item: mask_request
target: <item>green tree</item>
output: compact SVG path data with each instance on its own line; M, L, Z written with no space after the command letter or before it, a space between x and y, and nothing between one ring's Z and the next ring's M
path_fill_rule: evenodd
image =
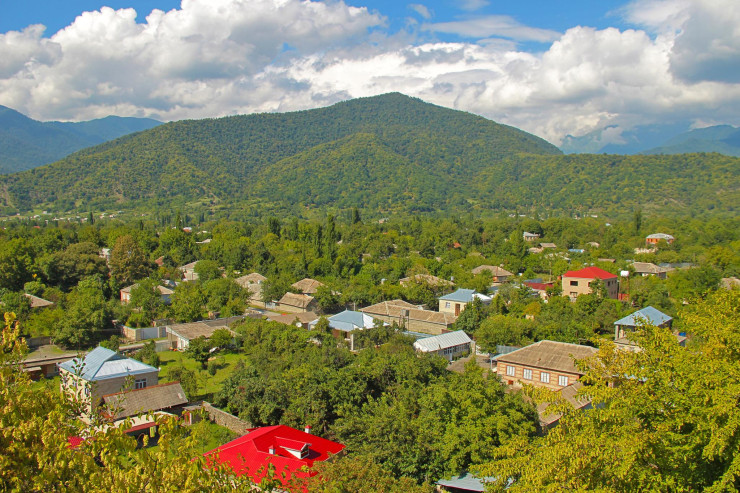
M97 244L89 243L70 244L64 251L56 252L41 258L39 263L47 284L59 287L64 290L70 289L78 284L83 278L96 276L103 277L108 277L108 268L105 260L99 256Z
M188 282L182 283L176 287L172 296L171 312L175 319L180 322L189 322L202 319L206 298L199 283Z
M164 308L164 304L159 289L159 282L152 279L144 279L135 285L131 290L131 295L129 303L130 308L140 315L141 322L145 325L149 325L156 318L160 315Z
M486 317L487 311L481 300L475 296L472 302L468 303L457 319L454 324L454 330L463 330L470 334L474 334L479 327L482 320Z
M213 347L211 341L202 336L190 340L185 353L201 365L202 368L205 369Z
M556 409L564 414L558 426L546 435L530 441L522 439L513 440L497 451L495 460L480 469L479 473L499 478L496 489L503 491L507 478L516 478L508 491L552 491L556 490L597 491L735 491L738 485L740 425L737 412L737 390L740 386L740 336L740 291L714 293L690 310L685 319L697 334L697 344L690 349L679 346L670 330L648 326L636 332L635 337L643 351L635 353L619 351L610 343L604 344L596 356L583 364L586 374L581 380L589 384L583 391L592 399L593 409L583 413L561 402Z
M122 284L127 285L146 277L152 272L152 265L148 260L146 255L133 237L129 235L125 235L119 237L111 251L110 264L111 275Z
M57 333L52 337L56 343L68 348L78 348L89 347L99 339L102 330L112 328L112 312L102 292L102 280L94 278L82 280L69 296L69 307Z
M222 273L217 262L210 260L199 260L195 265L194 271L198 274L198 280L202 283L206 283L212 280L222 278Z

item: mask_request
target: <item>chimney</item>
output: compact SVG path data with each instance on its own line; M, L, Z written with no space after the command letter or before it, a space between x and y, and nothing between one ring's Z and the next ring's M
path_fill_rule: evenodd
M310 434L311 432L311 427L310 425L306 425L304 429L304 432Z
M270 445L268 449L268 453L271 455L274 455L275 453L275 449L274 445Z

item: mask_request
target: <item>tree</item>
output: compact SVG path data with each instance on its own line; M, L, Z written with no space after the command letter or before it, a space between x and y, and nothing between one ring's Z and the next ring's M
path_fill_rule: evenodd
M99 256L97 244L84 242L69 245L64 251L56 252L41 258L39 263L47 284L59 287L65 291L75 286L84 278L97 276L102 277L108 277L108 268L105 260Z
M121 283L127 285L146 277L152 272L152 266L146 256L134 238L129 235L125 235L118 238L111 252L110 265L111 275Z
M188 282L182 283L175 288L172 298L171 310L174 317L180 322L189 322L201 319L203 314L203 310L206 300L205 296L199 283Z
M53 337L55 343L70 348L79 348L88 347L94 343L100 336L101 331L108 328L112 328L112 312L102 293L102 280L94 278L90 278L80 282L70 295L69 307L58 331Z
M210 339L210 343L211 347L215 348L224 349L231 347L233 342L234 337L232 333L227 329L217 329L212 335Z
M22 293L18 293L10 291L6 291L2 296L3 312L11 312L15 314L17 319L23 321L31 314L31 302L29 298Z
M0 288L16 291L23 289L24 283L31 280L33 272L33 253L35 249L27 240L19 238L3 241L0 247Z
M496 459L480 469L480 473L498 478L497 489L502 491L508 478L517 478L507 491L587 490L610 491L731 491L737 490L740 465L740 424L737 411L737 393L740 388L740 336L740 291L715 293L688 310L685 323L695 331L697 342L692 348L682 348L668 329L646 326L633 335L643 351L635 353L617 350L611 342L603 344L596 356L585 362L584 391L592 399L593 409L583 413L561 402L555 409L563 414L559 425L545 436L530 441L519 439L507 444L496 453Z
M128 306L140 314L142 325L149 325L153 320L159 316L164 307L161 295L158 289L160 283L152 279L144 279L135 285L131 290L131 295Z
M465 308L460 314L454 324L454 330L463 330L470 334L474 334L480 325L481 321L486 317L486 309L482 302L478 297L474 297L472 302L468 303Z
M215 279L218 279L222 277L222 272L219 267L218 263L212 260L199 260L195 265L194 270L198 275L198 280L203 284Z
M211 341L202 336L201 336L191 340L190 341L186 350L186 354L192 358L201 365L202 368L205 369L213 347Z

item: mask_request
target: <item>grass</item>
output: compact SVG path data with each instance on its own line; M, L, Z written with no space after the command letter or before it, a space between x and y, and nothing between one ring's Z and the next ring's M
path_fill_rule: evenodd
M243 358L240 354L229 353L217 355L211 359L218 362L218 368L215 375L210 375L208 371L201 368L200 364L182 352L172 351L159 352L160 362L160 379L166 381L170 381L168 376L171 368L182 365L187 369L195 372L200 383L199 390L202 398L211 396L220 390L223 382L234 372L237 361Z

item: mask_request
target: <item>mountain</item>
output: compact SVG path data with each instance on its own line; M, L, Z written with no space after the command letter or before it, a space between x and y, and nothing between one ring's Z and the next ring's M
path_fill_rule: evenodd
M668 140L657 147L641 152L644 154L676 154L692 152L716 152L732 156L740 156L740 128L727 125L721 125L691 130L678 135Z
M96 145L130 133L149 129L162 123L152 119L140 118L126 118L111 116L105 118L83 122L40 122L27 117L12 109L0 105L0 173L4 174L33 168L56 161L80 149Z
M637 154L652 148L660 146L669 139L681 133L688 131L690 127L690 121L665 124L640 125L628 130L615 125L611 125L591 132L582 136L575 137L571 135L567 135L561 144L560 149L567 154L579 154L583 153L596 154L604 153L609 154Z
M8 212L41 208L54 211L138 208L142 210L181 210L191 213L238 213L238 217L312 215L358 207L370 215L425 212L472 213L525 210L629 214L639 207L647 212L733 214L740 201L740 159L714 154L649 156L563 155L556 147L528 133L471 114L437 106L396 93L341 102L329 107L281 114L258 114L173 122L79 151L50 165L0 178L0 204Z

